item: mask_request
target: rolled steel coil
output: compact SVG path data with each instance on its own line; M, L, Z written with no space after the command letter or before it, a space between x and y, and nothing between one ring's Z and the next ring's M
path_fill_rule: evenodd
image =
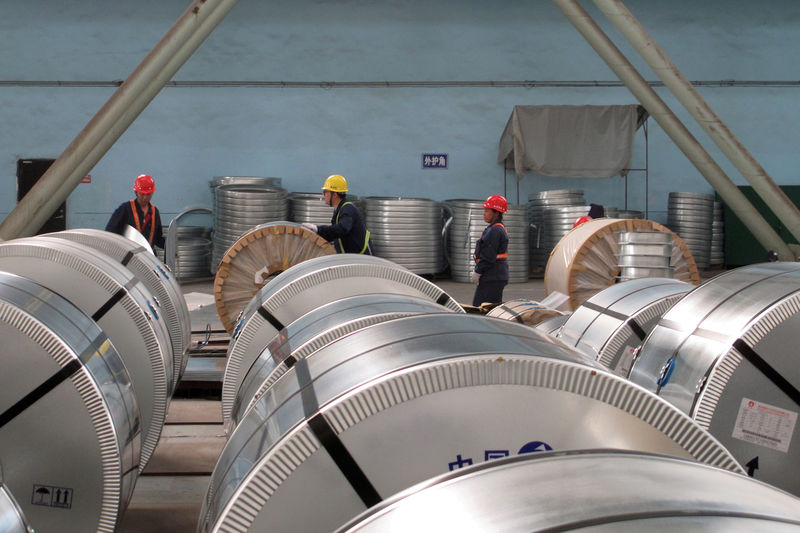
M555 337L560 329L563 325L569 318L569 314L564 314L564 315L551 318L540 323L535 326L536 330L543 332L548 335Z
M212 257L212 274L214 274L228 248L232 245L244 234L256 226L268 222L288 220L288 192L283 188L251 185L244 185L238 184L225 184L214 187L214 239Z
M46 235L76 242L96 250L117 261L143 283L152 296L157 307L161 312L168 331L172 349L173 369L173 388L176 386L185 368L187 359L186 352L189 348L191 333L191 318L180 286L164 265L142 247L117 234L93 229L73 229Z
M0 528L5 533L30 533L33 531L30 527L21 508L11 493L10 489L0 480Z
M243 176L216 176L209 183L209 185L212 189L219 186L236 185L255 186L259 187L278 188L282 188L282 179L278 177L265 177Z
M443 220L441 204L429 199L419 198L368 197L363 199L366 224L371 234L370 240L374 255L387 259L403 266L412 272L419 274L433 274L441 272L446 269L441 237Z
M714 201L713 206L713 211L710 256L710 264L713 266L723 265L725 263L724 250L725 231L724 230L724 212L722 202Z
M671 233L673 249L670 265L674 278L688 283L699 284L699 275L691 253L680 237L664 226L649 220L601 218L584 223L570 231L558 244L552 253L545 274L545 289L548 294L557 291L569 296L569 306L573 310L598 292L614 284L620 275L617 257L619 253L618 232L657 231Z
M431 301L414 296L395 294L366 294L337 300L310 311L284 328L272 339L247 372L234 402L231 419L234 426L276 380L300 359L309 357L317 350L340 337L371 325L421 313L441 313L453 311Z
M618 265L620 270L619 281L625 281L647 277L672 278L672 272L670 265L673 250L671 236L668 232L649 231L645 232L619 232L618 237L619 250L618 255Z
M313 232L295 223L282 221L262 224L248 231L231 245L220 262L214 281L214 296L218 314L225 329L231 334L240 314L247 304L269 279L292 267L309 259L322 256L336 254L333 246Z
M308 358L298 360L250 409L227 443L214 470L200 520L199 531L330 531L391 495L438 474L481 461L544 449L567 450L608 447L677 456L744 473L727 451L687 416L655 395L607 371L598 364L529 327L507 321L466 314L444 313L411 316L369 326L329 343ZM314 512L307 512L309 500L315 502Z
M15 496L30 525L38 533L113 532L131 497L138 472L141 428L137 402L126 367L114 345L95 321L55 291L33 281L0 271L0 327L4 344L0 399L0 461L3 466L3 483Z
M509 533L525 533L533 531L578 531L607 532L678 531L706 532L719 531L746 533L757 531L800 532L800 500L770 486L737 474L674 458L614 451L580 451L571 453L551 453L533 454L481 464L442 475L415 486L382 502L336 530L340 533L380 533L390 531L438 532L443 531L501 531Z
M39 236L3 242L0 246L0 270L24 276L44 286L66 298L99 325L116 348L129 374L141 415L142 433L141 459L137 464L142 471L152 455L163 428L168 400L172 393L174 364L170 338L162 310L142 281L136 278L132 272L110 257L88 246L61 238Z
M644 212L637 210L623 210L617 210L618 216L617 218L624 219L645 219Z
M378 293L412 295L438 303L453 311L463 313L463 308L445 292L432 283L416 275L399 265L378 257L353 254L337 254L308 260L280 274L267 283L250 301L236 324L227 353L227 360L223 382L221 402L223 421L229 420L237 392L250 366L278 332L305 314L327 303L346 297Z
M696 286L673 279L659 278L643 278L613 285L596 294L578 307L570 316L556 335L562 342L581 351L615 373L624 377L628 376L635 352L665 312Z
M795 423L800 409L800 366L795 348L800 330L800 264L783 262L754 265L726 272L709 280L675 304L661 319L645 340L631 370L630 380L655 392L691 416L714 435L744 464L750 464L756 478L793 493L800 494L800 427Z
M561 316L566 314L558 310L548 307L536 301L525 299L515 299L517 300L506 301L490 310L486 316L514 321L530 326L535 326L547 320Z

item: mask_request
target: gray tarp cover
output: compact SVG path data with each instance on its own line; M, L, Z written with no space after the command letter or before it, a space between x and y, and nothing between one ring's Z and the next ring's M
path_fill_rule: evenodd
M560 105L556 106L515 106L500 140L498 158L499 163L508 162L508 168L515 169L519 180L527 170L548 176L591 178L607 178L619 174L622 169L629 168L632 154L633 137L636 130L640 105L614 105L604 106L592 105L578 106Z

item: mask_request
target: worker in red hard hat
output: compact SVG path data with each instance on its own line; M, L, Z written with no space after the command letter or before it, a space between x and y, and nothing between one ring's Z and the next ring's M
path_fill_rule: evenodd
M472 306L479 306L484 303L501 303L503 291L509 280L508 253L509 234L502 222L503 213L507 212L508 206L506 199L499 195L492 195L487 198L483 205L484 211L484 220L488 225L477 242L474 254L475 266L470 278L477 284Z
M135 179L133 190L136 196L135 200L131 200L123 203L115 210L104 230L111 232L124 235L126 226L130 226L136 229L143 235L150 245L164 248L164 241L162 225L160 214L156 206L150 203L152 197L155 190L154 180L150 175L142 174Z

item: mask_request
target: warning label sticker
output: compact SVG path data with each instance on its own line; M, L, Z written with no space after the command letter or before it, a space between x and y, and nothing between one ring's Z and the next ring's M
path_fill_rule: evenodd
M734 438L786 453L789 448L797 419L798 413L746 398L743 397L732 434Z

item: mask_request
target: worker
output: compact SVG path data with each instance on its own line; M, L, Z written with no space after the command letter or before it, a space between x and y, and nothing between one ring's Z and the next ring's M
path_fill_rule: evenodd
M142 174L135 179L133 190L137 198L123 203L113 212L105 229L107 231L124 235L126 226L131 226L140 232L151 246L156 246L164 249L164 241L162 225L160 214L156 206L150 203L152 197L155 190L154 180L150 175Z
M365 220L355 205L346 199L348 188L346 180L342 175L334 174L326 179L322 188L323 192L323 201L334 209L330 225L324 225L318 226L311 223L301 224L308 229L315 232L323 238L333 243L338 253L351 253L373 255L369 241L370 233L367 229Z
M575 221L573 225L573 229L581 225L586 222L599 218L603 218L605 216L604 211L604 207L601 205L592 203L589 210L588 214L580 217Z
M503 291L509 280L508 253L508 246L509 242L508 233L502 222L503 213L507 212L507 201L503 196L491 194L483 204L484 212L484 220L488 225L476 243L474 255L475 266L471 276L472 283L478 283L473 300L473 306L479 306L484 303L501 303Z

